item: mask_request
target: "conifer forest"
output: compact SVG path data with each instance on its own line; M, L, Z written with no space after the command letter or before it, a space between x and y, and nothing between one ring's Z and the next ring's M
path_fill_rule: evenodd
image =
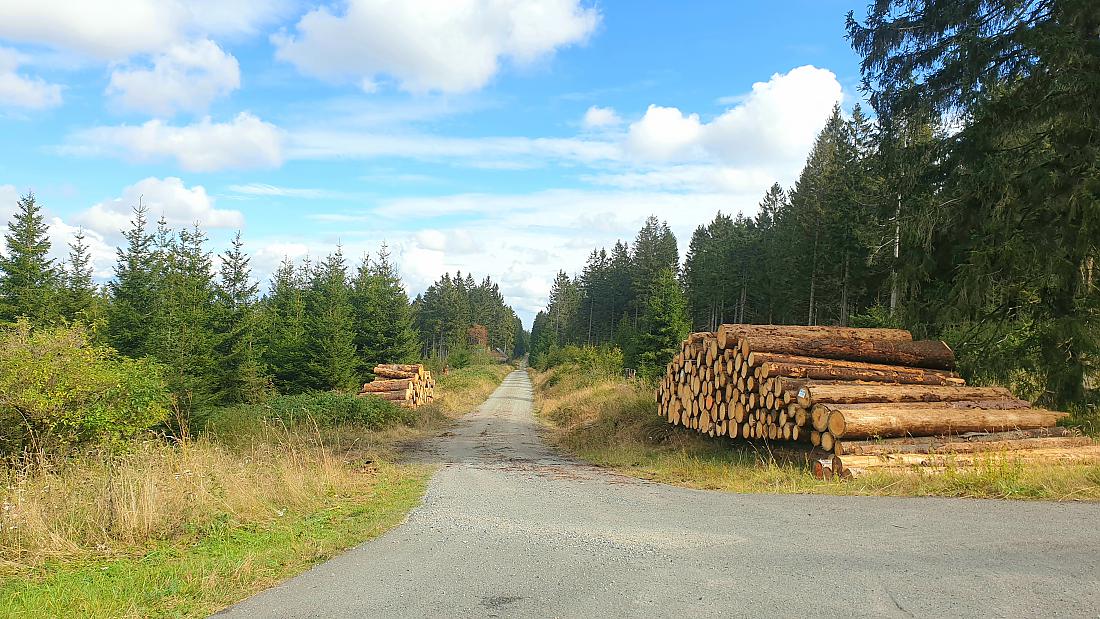
M847 115L838 106L817 139L795 184L789 188L775 184L762 196L755 215L718 213L711 222L699 222L680 264L677 240L657 216L649 219L632 242L594 250L579 274L558 273L547 307L535 320L530 351L535 360L555 346L611 344L623 349L626 365L656 376L689 330L714 330L722 322L902 327L921 338L944 339L954 348L968 379L1011 386L1020 395L1050 407L1083 409L1097 400L1100 338L1100 100L1099 14L1093 2L977 3L929 1L873 2L865 19L847 16L848 39L862 58L862 84L874 113L857 106Z

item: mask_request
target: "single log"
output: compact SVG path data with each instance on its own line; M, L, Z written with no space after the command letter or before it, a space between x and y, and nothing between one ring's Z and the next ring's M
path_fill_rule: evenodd
M862 368L828 365L781 362L768 362L759 366L761 378L780 377L803 378L818 380L858 381L932 385L950 385L961 386L966 382L961 378L923 369L885 366Z
M806 356L781 352L759 351L751 351L745 358L747 363L751 366L759 366L765 363L772 363L822 366L860 370L873 370L910 372L914 374L930 374L947 378L959 378L958 374L953 371L929 368L924 368L838 359Z
M849 338L807 339L796 337L755 337L749 336L740 339L740 348L747 357L752 352L768 352L811 357L948 370L953 369L955 364L954 352L943 341L904 341L876 340Z
M835 338L862 339L880 341L912 341L912 336L908 331L896 329L862 328L819 326L775 325L724 324L719 326L718 334L726 333L727 343L729 339L755 336L813 338Z
M1092 444L1092 439L1082 436L1046 436L1031 438L1015 438L1000 440L974 441L955 441L940 439L933 441L922 441L899 443L884 443L877 441L837 441L833 448L837 455L885 455L899 453L967 453L1009 451L1057 447L1065 448ZM987 435L992 436L1014 434L1012 431Z
M362 389L363 392L372 392L393 391L399 389L405 389L415 385L416 379L392 379L390 380L378 380L365 384Z
M419 364L377 364L372 372L377 373L376 371L380 369L407 372L423 373L424 369L423 365Z
M1053 427L1064 414L1040 409L1008 410L962 409L932 405L922 408L850 408L843 405L819 404L813 408L828 411L828 430L834 437L856 438L948 435L969 432L992 432L1022 429Z
M394 391L390 392L364 392L357 395L364 397L370 396L392 401L406 401L410 399L409 394L404 391Z
M1091 464L1100 463L1100 445L1092 444L1073 447L1027 449L1019 451L935 454L899 454L856 456L857 455L836 457L844 471L851 470L855 474L867 469L886 467L932 467L941 468L978 465L998 461L1015 461L1031 463L1066 464Z
M415 371L409 371L399 370L383 367L376 367L372 372L376 377L387 379L407 379L418 378L420 374Z
M903 402L895 403L887 402L851 403L844 404L845 408L876 410L890 410L923 409L931 407L941 407L957 409L1022 410L1034 408L1028 401L1014 398L991 400L973 400L934 402Z
M798 390L798 403L806 408L818 403L835 403L839 404L877 402L934 402L949 401L1013 399L1010 391L1002 387L940 386L876 384L819 384L808 384Z

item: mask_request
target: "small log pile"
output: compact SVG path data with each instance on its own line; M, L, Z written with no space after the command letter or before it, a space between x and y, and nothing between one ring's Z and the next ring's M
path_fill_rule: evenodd
M373 368L372 373L377 377L374 381L364 384L359 394L361 396L373 396L394 402L403 407L415 408L433 401L435 384L430 371L419 364L379 364Z
M954 353L943 341L914 341L908 331L898 329L722 324L717 332L692 333L670 363L655 393L659 415L671 422L712 436L803 443L812 450L817 475L855 474L878 463L911 463L916 454L970 454L995 451L1088 449L1092 441L1055 425L1066 414L1035 408L1000 387L970 387L954 370Z

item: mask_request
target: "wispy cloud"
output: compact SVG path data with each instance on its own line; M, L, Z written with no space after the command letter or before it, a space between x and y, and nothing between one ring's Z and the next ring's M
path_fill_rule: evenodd
M229 191L245 196L266 197L280 197L310 199L332 199L336 200L353 199L360 197L355 194L318 188L301 188L285 187L262 183L249 183L247 184L235 184L228 187Z

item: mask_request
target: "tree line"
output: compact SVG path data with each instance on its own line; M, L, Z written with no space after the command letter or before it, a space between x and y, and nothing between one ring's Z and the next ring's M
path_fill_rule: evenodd
M848 116L836 107L815 142L795 185L786 189L776 183L765 193L754 216L720 214L692 234L682 268L676 270L676 239L660 227L663 251L651 251L656 220L650 219L631 248L620 242L610 251L593 252L580 276L558 275L547 309L536 321L531 350L539 355L555 345L613 343L623 348L627 365L644 368L643 354L669 359L646 345L665 346L653 337L654 328L686 319L694 330L709 330L724 322L905 327L917 337L946 339L957 351L964 374L973 380L1009 384L1022 395L1049 406L1074 407L1096 402L1100 338L1100 139L1100 88L1100 15L1092 2L958 3L945 0L886 0L873 3L863 22L848 14L848 36L862 60L863 87L874 113L870 116L857 104ZM675 271L687 314L656 320L656 306L640 321L658 284L652 264Z
M525 352L525 334L520 319L511 307L507 305L497 283L487 276L479 284L470 273L464 277L460 271L453 275L446 273L412 301L416 317L415 324L421 336L420 353L425 357L447 357L451 351L464 349L469 341L469 329L471 325L484 325L488 332L488 344L490 348L507 356L522 357Z
M147 207L138 204L118 250L113 276L103 287L96 282L85 234L78 232L64 261L49 258L51 248L41 206L32 193L20 197L6 236L6 252L0 259L0 322L24 321L33 327L46 328L67 323L84 323L96 343L108 345L127 358L152 360L175 398L174 403L180 420L213 406L262 401L274 393L292 394L318 390L346 390L371 378L371 369L378 363L416 362L423 356L442 356L466 345L465 334L472 321L484 321L495 343L511 353L518 322L494 283L486 279L478 287L446 276L414 302L410 302L386 245L352 267L340 248L320 260L284 260L272 276L269 289L262 295L239 232L226 250L216 255L207 248L208 238L198 226L173 230L163 218L151 224ZM453 316L442 310L435 291L445 283L460 291L463 311ZM435 317L446 313L450 332L437 331ZM447 348L434 346L445 335Z
M563 271L558 273L551 287L547 308L535 316L530 337L531 362L537 364L556 347L571 345L596 346L611 344L622 350L625 366L638 369L645 376L655 376L671 356L673 350L689 330L685 300L678 281L679 257L676 240L667 223L651 215L639 231L632 245L620 241L609 251L605 248L592 251L581 273L572 278Z

